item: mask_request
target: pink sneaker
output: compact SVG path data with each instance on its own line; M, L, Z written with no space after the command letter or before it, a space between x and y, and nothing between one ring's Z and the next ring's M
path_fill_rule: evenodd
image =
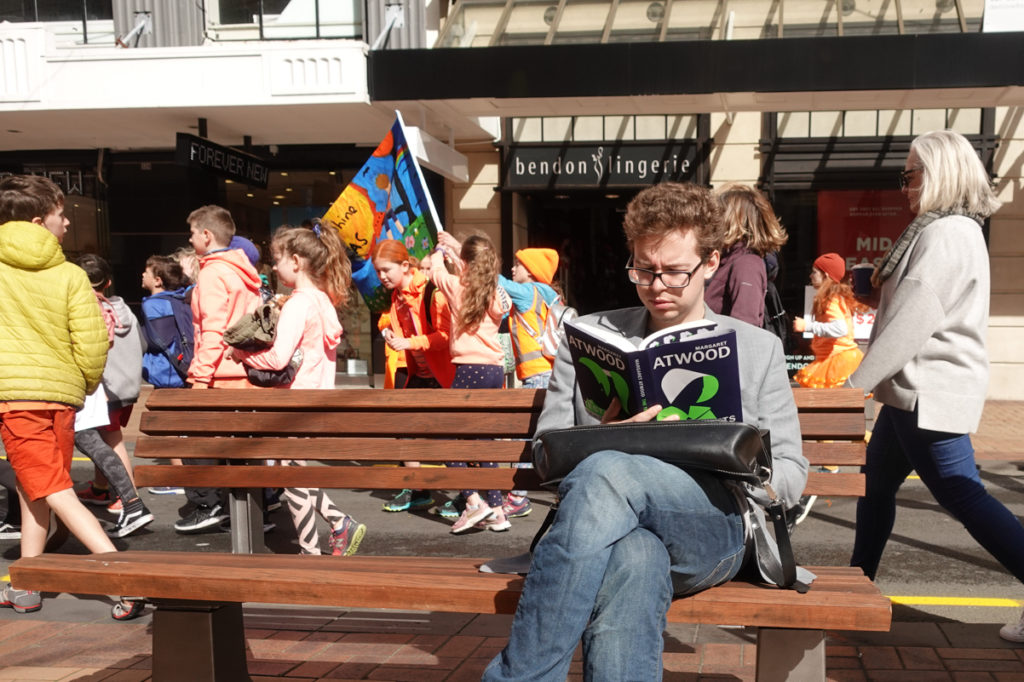
M495 510L485 504L475 507L467 505L460 517L452 527L450 532L453 534L459 534L474 528L477 524L490 518L495 514Z
M503 511L497 511L494 515L476 524L475 527L481 529L485 529L497 532L507 531L511 528L511 524Z

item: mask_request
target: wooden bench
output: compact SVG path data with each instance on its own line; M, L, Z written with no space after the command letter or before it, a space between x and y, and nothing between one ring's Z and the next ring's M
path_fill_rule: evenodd
M371 466L400 460L528 462L529 444L543 400L543 391L376 391L359 389L326 391L156 391L149 400L136 449L137 457L217 458L238 463L288 455L327 462L336 466L278 467L260 464L174 467L165 465L138 466L135 474L140 485L231 486L235 495L233 523L259 530L262 520L254 503L261 487L288 486L363 489L538 489L540 481L532 469L418 468ZM146 595L156 606L153 629L153 680L246 680L247 676L241 603L251 602L484 613L514 613L523 582L519 576L479 573L478 566L489 558L419 557L319 557L284 555L128 551L109 555L48 555L20 560L11 566L12 581L19 587L55 592ZM735 581L672 603L669 621L758 627L757 680L825 679L825 630L888 631L891 618L890 602L859 570L843 567L808 567L819 576L807 594ZM806 454L812 465L858 466L864 459L864 401L857 390L795 390ZM806 491L823 497L863 495L864 477L850 469L838 474L811 473ZM196 652L186 662L180 652Z

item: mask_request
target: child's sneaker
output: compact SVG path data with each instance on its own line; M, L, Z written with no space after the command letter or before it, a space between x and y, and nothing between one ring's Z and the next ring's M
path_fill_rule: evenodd
M524 496L517 499L512 494L508 494L502 507L503 514L509 518L518 518L528 516L532 511L532 506L528 498Z
M459 504L461 498L458 500L449 500L439 509L438 513L442 518L453 521L457 520L461 515L462 511Z
M1017 621L1003 626L999 632L1000 637L1008 641L1020 643L1024 642L1024 613L1022 613L1021 618Z
M496 511L494 515L487 519L476 524L475 528L484 529L496 532L508 531L511 527L511 523L502 511Z
M0 607L6 607L13 608L15 612L21 614L33 612L40 610L42 601L40 592L32 590L19 590L14 588L8 583L0 593Z
M384 511L391 512L399 512L409 510L412 498L412 491L409 489L403 489L391 500L385 503L382 507Z
M76 492L78 499L85 504L106 506L113 502L109 489L100 489L94 486L91 480L85 488Z
M20 540L21 536L21 530L20 525L16 525L5 521L0 524L0 539L11 540Z
M116 524L107 532L108 536L121 538L126 537L146 526L154 520L153 514L144 506L129 512L122 510Z
M111 616L112 618L119 621L125 621L135 619L143 614L145 606L145 599L137 597L123 597L112 607Z
M107 506L107 511L116 514L120 514L123 510L123 504L121 500L117 499L112 503Z
M355 554L366 532L366 525L356 522L351 516L347 516L343 519L341 528L332 531L331 542L332 556L351 556Z
M477 524L490 518L495 515L496 511L484 503L477 506L473 506L467 505L461 516L452 527L450 531L453 534L459 534L474 528Z

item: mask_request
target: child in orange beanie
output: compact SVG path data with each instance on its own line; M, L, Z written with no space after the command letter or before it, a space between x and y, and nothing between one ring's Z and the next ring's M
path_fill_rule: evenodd
M816 359L800 370L794 377L795 381L802 386L814 388L832 388L842 386L860 363L863 355L853 338L853 325L852 314L855 303L850 284L844 280L846 272L844 260L837 253L825 253L814 261L809 281L817 291L813 303L813 320L809 322L799 317L794 319L793 328L797 333L810 330L814 337L811 344Z

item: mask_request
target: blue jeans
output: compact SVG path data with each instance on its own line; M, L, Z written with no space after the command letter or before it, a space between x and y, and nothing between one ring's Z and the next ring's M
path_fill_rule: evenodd
M915 470L939 504L964 525L972 537L1020 581L1024 582L1024 527L1008 509L988 493L979 477L969 436L921 429L917 425L917 414L884 405L878 414L862 472L866 475L866 494L857 502L856 531L851 566L860 567L870 579L874 579L885 546L893 528L896 510L895 495L910 472Z
M546 372L542 372L523 379L522 386L525 389L546 389L548 387L552 373L550 370Z
M538 545L513 622L507 647L490 663L482 678L490 682L536 680L564 682L576 644L583 638L585 680L661 680L664 619L673 594L690 594L730 579L740 570L744 555L744 527L735 496L711 475L687 472L653 458L604 450L585 459L560 485L561 504L554 525Z

